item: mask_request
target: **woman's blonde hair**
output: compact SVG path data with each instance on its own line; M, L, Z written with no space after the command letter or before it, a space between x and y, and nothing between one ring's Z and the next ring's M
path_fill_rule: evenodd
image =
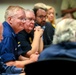
M65 19L63 20L57 24L55 31L55 33L53 39L53 44L55 44L67 41L76 41L76 20L72 19Z
M54 10L54 18L53 21L50 23L55 24L55 8L53 6L50 6L50 5L46 5L46 8L47 8L47 12L51 9L53 9ZM50 22L47 17L46 21L49 21ZM48 13L47 13L48 14Z

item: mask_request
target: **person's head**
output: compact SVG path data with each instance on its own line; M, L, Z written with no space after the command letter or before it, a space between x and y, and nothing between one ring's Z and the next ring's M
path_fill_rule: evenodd
M23 8L19 6L10 6L6 9L5 16L5 21L9 23L8 24L12 27L15 32L16 33L17 33L23 29L24 28L25 16L24 8Z
M35 6L37 7L34 6L33 10L36 18L36 22L40 25L42 26L45 25L46 21L46 17L47 13L46 11L48 10L44 7L38 6L39 7Z
M53 24L55 24L55 11L54 7L47 5L47 17L46 21L48 21L52 23Z
M47 14L46 9L42 8L37 8L39 9L33 9L35 14L36 20L37 23L42 26L45 25L46 21L46 16Z
M26 9L25 12L26 17L26 21L24 27L24 28L28 33L32 31L34 27L35 21L35 15L33 11L28 9Z
M63 20L57 24L55 31L54 37L53 40L53 44L58 44L58 43L70 41L71 42L76 42L76 20L72 19L65 19Z

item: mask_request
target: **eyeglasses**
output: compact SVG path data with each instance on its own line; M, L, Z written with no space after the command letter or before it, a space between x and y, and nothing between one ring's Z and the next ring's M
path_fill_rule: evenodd
M27 20L24 18L23 18L17 18L23 21Z
M26 20L33 21L35 22L35 19L31 18L26 18Z
M42 19L42 18L46 18L46 14L45 16L41 15L40 16L36 16L38 17Z
M22 21L25 21L26 20L25 17L20 17L12 16L12 18L14 18L18 19Z

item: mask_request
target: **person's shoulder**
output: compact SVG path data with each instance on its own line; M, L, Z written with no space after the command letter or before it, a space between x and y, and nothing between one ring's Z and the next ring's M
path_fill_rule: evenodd
M46 25L53 25L49 22L46 22Z
M45 25L47 27L52 27L52 24L50 22L46 22Z
M0 27L2 28L3 36L4 37L9 37L7 36L11 37L13 33L12 34L12 30L10 26L5 23L7 22L3 22L2 25L0 22Z
M27 37L28 33L24 30L23 30L21 31L17 34L17 36L18 38Z
M23 30L18 33L19 34L24 34L28 33L24 30Z
M50 22L46 22L45 27L46 25L46 29L51 29L49 28L53 29L54 29L54 28Z

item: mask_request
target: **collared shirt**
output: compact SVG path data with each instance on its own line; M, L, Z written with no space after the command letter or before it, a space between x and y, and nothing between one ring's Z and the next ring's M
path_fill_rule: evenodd
M17 42L15 36L16 38L16 35L11 26L5 21L4 23L3 21L3 39L1 43L0 44L0 55L2 59L3 62L8 62L9 61L16 60L21 53L22 53L22 49L21 51L20 47Z
M32 41L33 37L33 34L32 36L29 32L28 34L25 30L20 31L17 35L18 42L22 43L21 44L21 47L23 51L23 54L21 55L25 55L29 50L31 50L32 47L31 46Z

